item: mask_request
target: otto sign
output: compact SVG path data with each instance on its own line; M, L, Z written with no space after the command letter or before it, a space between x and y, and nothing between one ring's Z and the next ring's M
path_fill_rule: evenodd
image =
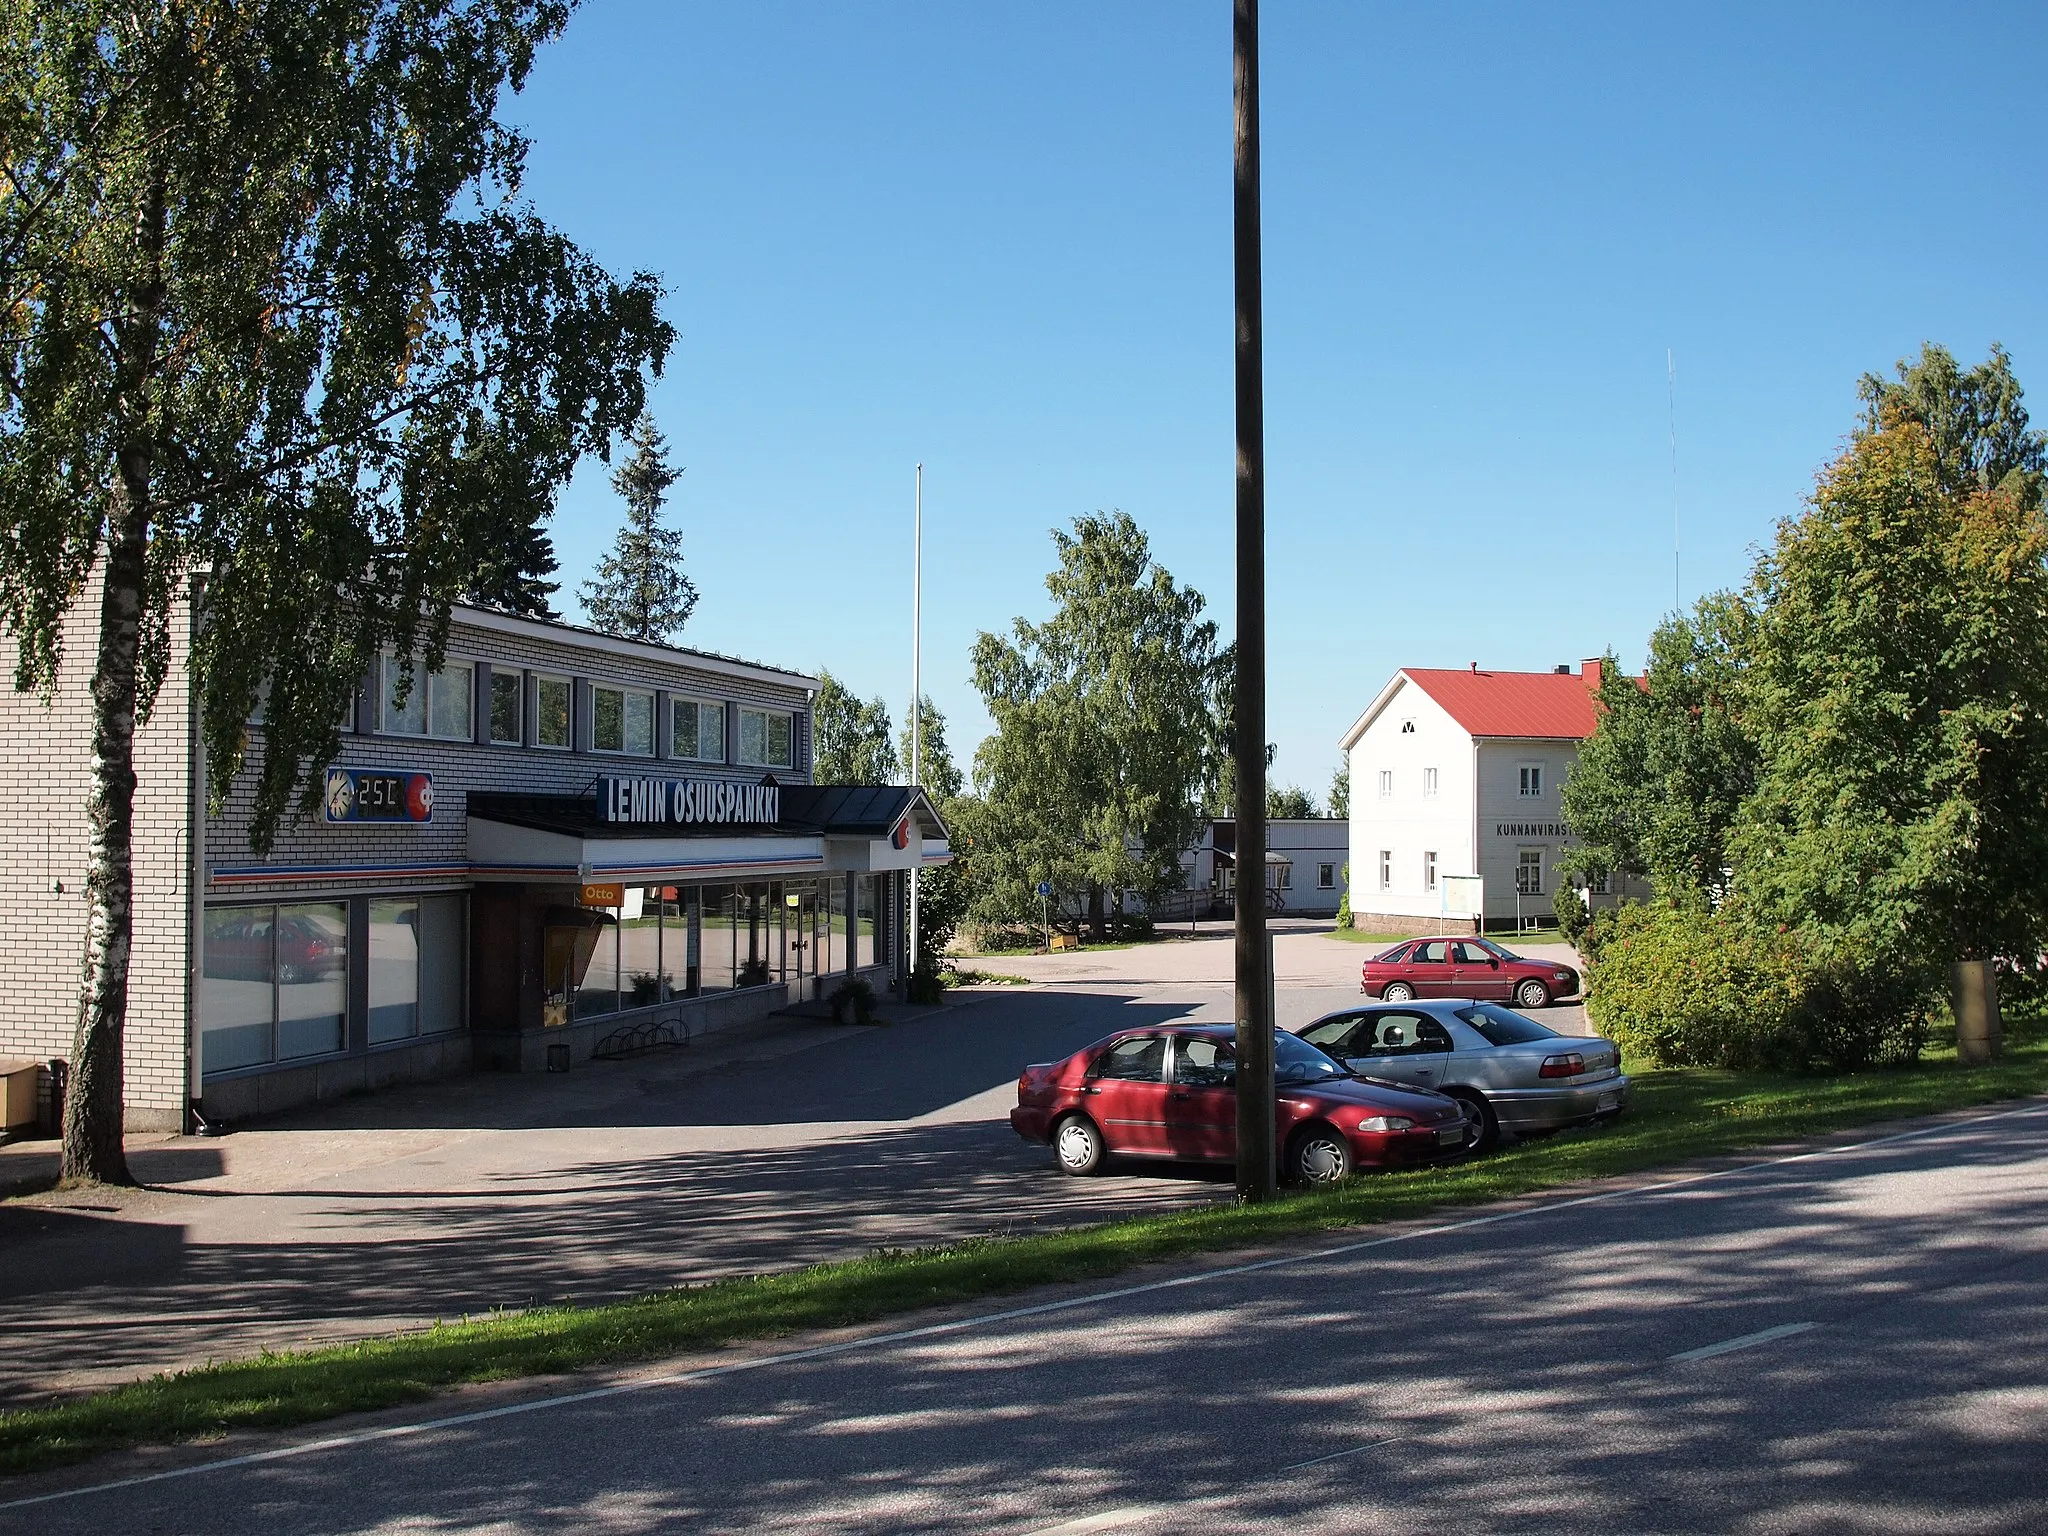
M657 824L773 824L779 820L779 786L738 784L708 780L670 780L639 778L600 777L597 781L598 820L608 823Z

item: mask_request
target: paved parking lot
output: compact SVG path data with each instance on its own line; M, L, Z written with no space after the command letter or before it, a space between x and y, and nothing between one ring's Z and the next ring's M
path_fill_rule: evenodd
M987 1233L1063 1225L1229 1197L1228 1172L1142 1165L1088 1181L1058 1178L1045 1151L1020 1142L1006 1125L1017 1071L1135 1022L1230 1017L1229 940L1218 935L1127 950L982 963L1040 977L1031 987L979 989L954 1005L865 1030L789 1018L675 1053L583 1067L568 1076L477 1076L352 1100L218 1140L152 1138L132 1150L143 1191L39 1196L0 1202L1 1404L13 1405L186 1363L547 1301L616 1298L686 1281ZM1355 999L1360 947L1300 928L1277 938L1281 1022L1298 1023ZM0 1181L27 1177L54 1164L48 1143L0 1150ZM1571 1028L1568 1009L1545 1017Z

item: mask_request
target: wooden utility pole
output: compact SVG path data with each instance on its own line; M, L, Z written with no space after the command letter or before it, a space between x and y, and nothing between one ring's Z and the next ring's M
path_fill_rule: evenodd
M1237 603L1234 743L1236 840L1235 985L1238 1198L1249 1203L1269 1199L1276 1191L1275 1102L1271 968L1265 912L1266 782L1264 484L1257 20L1257 0L1234 0L1234 183Z

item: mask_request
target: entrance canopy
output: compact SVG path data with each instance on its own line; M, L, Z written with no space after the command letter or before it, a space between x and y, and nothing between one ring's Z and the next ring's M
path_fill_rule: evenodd
M473 878L478 880L655 883L760 879L843 871L874 872L942 865L951 861L947 830L921 789L907 786L819 786L622 776L600 778L587 795L569 796L472 793L467 800L467 838Z

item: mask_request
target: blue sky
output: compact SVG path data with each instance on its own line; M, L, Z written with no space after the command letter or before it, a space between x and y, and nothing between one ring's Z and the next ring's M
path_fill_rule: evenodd
M1268 2L1263 25L1270 710L1276 778L1325 794L1342 731L1398 665L1546 668L1611 648L1633 665L1673 599L1675 502L1683 599L1736 582L1854 423L1856 378L1938 339L1970 362L2002 340L2048 421L2048 217L2037 185L2048 6L1391 6ZM683 641L803 669L825 666L902 717L908 699L911 466L926 464L924 677L963 756L987 729L967 660L976 632L1045 614L1051 528L1094 509L1123 508L1149 531L1157 557L1233 631L1229 6L1222 1L727 4L589 0L506 113L535 137L528 189L538 209L614 269L659 272L681 340L652 403L687 472L670 504L703 597ZM601 464L566 491L554 529L568 596L609 544L620 515ZM1666 353L1676 356L1677 475L1672 475Z

